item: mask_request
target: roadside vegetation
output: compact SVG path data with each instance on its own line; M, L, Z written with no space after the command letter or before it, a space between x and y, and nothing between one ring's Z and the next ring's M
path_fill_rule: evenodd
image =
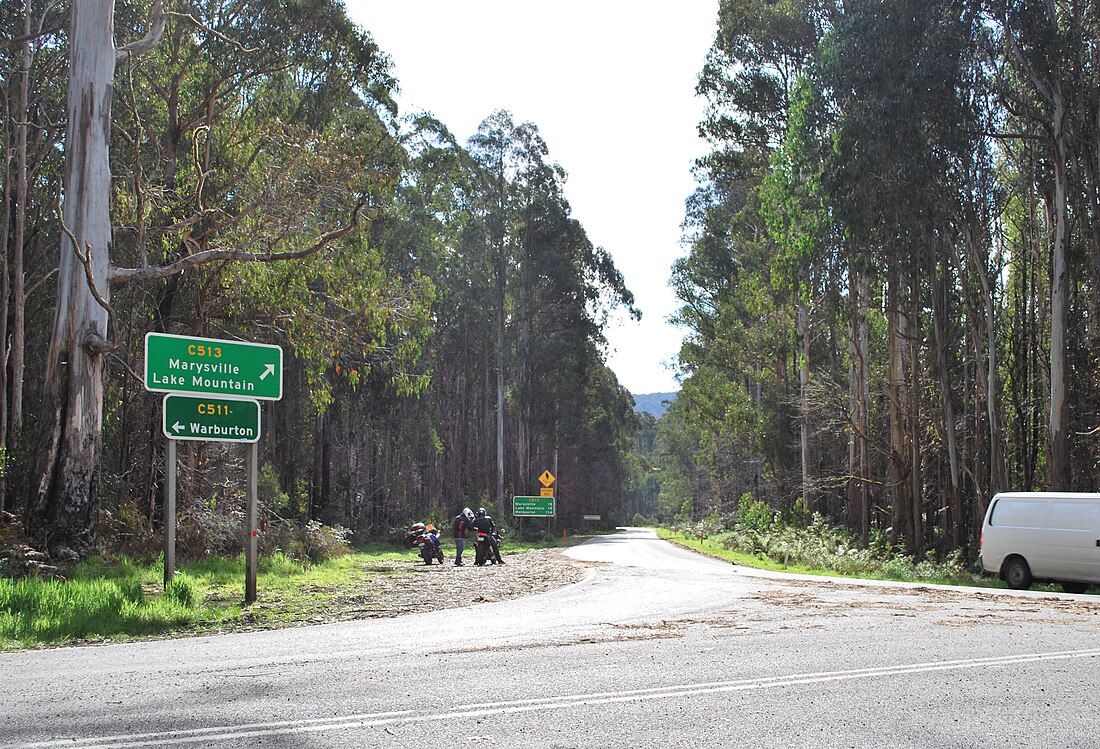
M280 551L261 555L256 578L261 600L249 607L243 604L245 569L244 555L231 558L213 556L180 566L174 579L165 591L163 583L163 558L145 561L129 557L108 555L89 558L49 579L33 575L17 578L0 577L0 650L86 642L119 641L169 635L218 633L386 615L392 603L386 592L403 585L422 585L416 552L397 543L379 543L354 548L344 543L331 545L315 558L290 556ZM504 553L515 553L560 545L561 540L548 535L537 541L509 539Z
M744 497L735 515L721 516L716 512L697 522L682 518L657 531L662 537L706 554L746 566L793 573L941 584L995 587L1005 587L997 578L982 575L957 552L949 554L941 561L926 560L918 561L890 541L888 534L874 530L866 546L844 527L831 523L818 514L810 518L798 509L785 513L775 511L763 502Z

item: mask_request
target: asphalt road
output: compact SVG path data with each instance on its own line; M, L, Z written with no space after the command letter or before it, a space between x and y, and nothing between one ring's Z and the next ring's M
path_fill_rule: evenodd
M204 638L0 654L0 745L43 749L111 747L713 747L1100 747L1100 602L1088 596L1012 593L806 578L753 571L681 551L646 531L630 530L584 543L567 553L596 563L584 582L555 592L515 600L388 619Z

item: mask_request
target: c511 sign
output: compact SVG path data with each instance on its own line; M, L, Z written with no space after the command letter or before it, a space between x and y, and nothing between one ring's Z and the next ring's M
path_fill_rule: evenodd
M145 340L145 383L148 390L164 392L182 392L237 396L265 400L279 400L282 396L282 348L274 345L152 333L147 333Z
M220 397L167 394L164 399L163 410L163 432L171 440L195 440L252 443L258 441L260 434L260 405L257 400Z
M517 517L555 517L555 499L552 495L548 497L540 496L513 496L513 515Z

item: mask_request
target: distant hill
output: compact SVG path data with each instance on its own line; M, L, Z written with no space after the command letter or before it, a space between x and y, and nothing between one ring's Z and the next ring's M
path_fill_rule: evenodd
M657 393L633 395L635 402L635 412L640 413L647 412L659 419L667 409L668 403L674 401L677 396L677 392L664 392L662 393Z

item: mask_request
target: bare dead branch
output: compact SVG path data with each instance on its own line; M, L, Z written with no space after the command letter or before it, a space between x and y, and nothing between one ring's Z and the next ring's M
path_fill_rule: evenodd
M108 316L108 327L114 318L114 312L112 307L102 295L98 289L91 266L91 259L92 249L89 243L85 242L85 252L81 254L79 241L72 230L65 222L60 197L57 206L60 226L63 233L69 238L76 256L84 268L89 289L97 303L104 309Z
M212 28L203 23L194 16L190 14L174 12L169 12L171 16L189 21L196 27L214 36L227 43L237 47L241 51L247 53L253 53L259 51L258 48L248 48L244 46L239 42Z
M367 199L361 198L353 210L351 220L344 226L322 235L314 244L303 250L291 252L275 252L257 253L240 250L208 250L197 252L167 265L128 269L112 268L110 274L110 285L114 287L134 282L141 282L155 280L178 274L190 269L214 262L223 261L252 262L272 262L304 259L316 253L331 243L349 234L357 228L361 217L360 213Z
M14 46L29 42L32 42L38 39L60 33L65 30L63 27L51 27L53 28L39 30L39 31L28 36L15 37L0 43L0 47Z
M48 280L55 274L58 272L58 268L55 267L28 287L25 293L29 297L44 283Z
M116 50L116 59L121 60L145 53L152 49L162 38L166 24L166 16L162 0L154 0L149 29L143 38L122 46Z

